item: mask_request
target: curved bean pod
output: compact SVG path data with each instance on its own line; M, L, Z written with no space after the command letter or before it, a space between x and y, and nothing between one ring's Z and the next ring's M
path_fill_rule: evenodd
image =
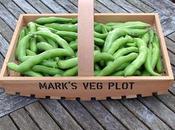
M73 52L72 48L70 48L69 44L62 38L59 36L49 31L39 31L34 33L35 35L39 35L51 38L52 39L57 42L60 46L67 50L73 55L74 55L74 50Z
M18 44L17 48L16 52L17 51L16 55L19 61L22 61L23 57L26 56L26 52L27 46L29 43L29 41L33 35L31 34L29 34L27 35L20 40Z
M77 21L77 19L75 18L69 18L55 17L42 17L35 20L35 22L39 24L42 24L55 23L53 22L58 23L76 23Z
M114 54L120 47L125 45L127 42L133 42L133 38L127 35L124 37L122 37L114 41L111 46L107 52L110 54Z
M76 57L74 58L73 58L66 60L59 60L58 63L58 68L64 69L68 69L73 67L77 65L78 63L78 58Z
M34 77L43 77L43 75L42 74L29 70L31 71L27 71L23 73L24 75Z
M101 73L100 71L99 76L104 76L112 74L114 71L115 73L115 70L123 64L127 62L129 62L135 59L138 55L137 53L131 53L125 56L122 56L116 59L105 67L105 68L101 70Z
M144 34L149 30L147 29L117 29L119 28L115 29L109 32L106 39L103 49L104 52L107 52L110 48L113 42L118 38L125 35L138 36L140 36Z
M74 67L65 71L63 74L63 76L76 76L78 73L78 67L76 67L78 66Z
M55 57L62 56L70 56L72 55L69 51L64 49L61 49L57 48L59 49L54 49L46 51L43 52L26 60L20 64L18 65L14 63L8 63L8 67L13 70L19 72L24 72L29 70L35 65L40 63L44 60Z
M125 76L129 76L133 75L136 71L137 70L143 65L146 59L147 55L147 46L145 42L141 39L139 38L135 38L135 40L139 49L139 54L137 58L129 65L126 67L124 71L125 71Z
M49 44L46 42L40 42L38 43L37 44L37 48L40 50L44 51L53 49L53 46Z
M120 49L116 52L115 52L113 56L115 57L113 58L118 58L119 57L127 54L132 52L136 52L137 53L138 52L138 48L136 47L128 47L126 48L122 48Z
M59 69L54 68L45 66L43 65L36 65L32 67L32 70L36 72L42 73L50 75L53 75L51 76L58 74L62 75L63 73L63 71Z
M45 24L44 26L55 29L60 31L64 31L77 32L77 25L71 24L60 24L56 23L52 23L50 24Z
M38 51L37 50L36 43L36 38L34 37L30 39L30 50L34 52ZM31 33L32 33L36 32L36 24L32 22L28 23L28 26Z

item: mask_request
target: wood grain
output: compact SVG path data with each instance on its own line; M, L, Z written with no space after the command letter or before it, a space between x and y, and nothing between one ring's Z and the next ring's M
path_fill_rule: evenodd
M58 101L54 100L41 100L41 102L43 105L54 119L61 127L62 128L66 130L70 129L75 130L82 130L82 129L77 123L71 116L67 111Z
M36 102L34 103L29 105L25 107L32 117L32 119L34 119L40 127L41 129L46 130L60 130L60 128L49 115L44 109L38 102Z
M122 100L122 104L124 104L133 114L137 116L137 118L138 118L146 124L149 128L153 129L166 130L164 129L169 130L170 130L170 127L169 127L155 115L149 110L150 109L146 107L141 103L137 100L135 99L131 100Z
M139 98L139 100L143 103L152 111L163 121L171 127L171 129L174 129L175 127L175 122L174 124L175 120L174 116L175 118L175 113L173 112L169 109L162 103L154 97L150 97L148 98ZM160 109L157 109L157 105L159 108ZM168 116L165 116L166 115Z
M19 16L19 15L24 13L24 11L20 8L19 7L19 6L15 4L12 0L1 0L1 3L14 15L17 19Z
M139 130L143 129L144 130L148 130L148 127L143 124L144 123L140 121L134 114L127 110L128 109L124 107L119 101L115 100L109 100L105 101L101 101L101 102L108 110L109 111L118 119L128 128L134 130Z
M81 125L84 129L91 130L102 130L103 128L88 112L85 108L83 108L81 104L80 104L76 101L64 101L62 100L61 102L72 115Z
M5 116L5 117L0 118L0 130L18 130L12 121L9 116Z
M48 7L50 7L48 8L54 12L59 13L63 13L67 12L64 8L60 6L53 0L40 0Z
M43 13L52 13L52 11L45 5L40 1L38 0L28 0L28 4L29 3L36 9L37 9L38 12Z
M37 125L36 123L35 125L35 123L31 118L27 112L22 108L18 110L10 114L10 115L13 119L17 126L22 130L40 130Z
M81 102L86 108L100 123L104 128L112 130L120 129L121 130L126 130L126 127L121 124L118 120L119 119L114 118L101 104L97 101L93 101L89 102L90 101L83 101L85 102Z

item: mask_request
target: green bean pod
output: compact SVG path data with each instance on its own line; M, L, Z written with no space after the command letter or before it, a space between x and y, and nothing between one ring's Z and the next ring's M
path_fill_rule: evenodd
M23 27L20 33L18 40L19 41L28 34L26 34L26 29L28 28L24 27Z
M114 59L114 58L111 54L103 52L95 51L94 56L94 62L105 61L113 61Z
M153 47L152 52L153 57L152 58L152 65L153 71L157 63L160 56L160 49L159 44L159 40L156 34L154 36L153 44L152 42Z
M99 76L106 76L112 74L114 71L115 73L115 70L123 64L127 62L129 62L135 59L138 55L137 53L131 53L125 56L122 56L116 59L105 67L104 70L103 68L99 74Z
M121 56L125 55L129 53L134 52L138 53L138 48L136 47L129 47L125 48L122 48L120 49L116 52L115 52L113 56L115 57L113 58L117 58Z
M27 71L23 73L24 75L32 77L43 77L43 75L37 72L31 71L32 70L28 71Z
M59 69L54 68L45 66L43 65L36 65L32 67L32 70L36 72L42 73L50 75L53 75L51 76L58 74L62 75L63 73L63 71Z
M55 29L60 31L64 31L77 32L77 25L71 24L60 24L56 23L52 23L50 24L45 24L44 26Z
M28 49L26 51L27 56L32 56L36 55L36 53Z
M68 69L76 66L78 62L78 58L76 57L74 58L73 58L65 60L59 60L58 63L58 68L63 69Z
M53 48L58 48L58 44L57 44L51 39L46 37L47 43L50 43L48 44L52 45Z
M29 43L30 38L31 40L32 34L29 34L27 35L20 40L18 44L17 48L16 52L17 51L16 55L19 61L22 61L23 57L26 56L26 52L27 46Z
M55 17L43 17L36 19L35 22L42 25L43 24L56 23L76 23L77 21L77 19L73 18L69 18Z
M63 74L63 76L76 76L78 73L78 66L74 67L65 71Z
M30 50L34 52L38 51L37 50L36 43L36 38L34 37L30 39ZM36 27L35 23L31 22L27 24L29 25L28 26L31 33L37 32L36 31Z
M127 42L133 42L133 38L127 35L124 37L119 38L113 42L111 46L107 52L110 54L114 54L120 47L125 45Z
M131 22L120 23L122 24L113 25L112 28L124 28L137 29L144 29L150 27L150 24L145 23L140 21L129 21Z
M39 51L40 50L44 51L54 49L54 47L48 43L46 42L41 42L37 43L37 47Z
M97 38L104 39L107 37L108 33L100 34L102 33L94 32L94 36Z
M75 40L76 38L77 40L77 33L76 32L62 31L58 31L55 33L61 37L68 37Z
M55 57L62 56L70 56L72 55L69 51L64 49L59 49L60 48L56 49L53 49L46 51L43 52L26 60L20 64L18 65L14 63L8 63L8 67L12 70L16 71L17 72L21 72L21 73L29 70L35 65L40 63L44 60Z
M59 36L49 31L39 31L34 33L35 35L39 35L43 36L48 37L55 41L62 47L67 50L73 55L74 55L74 50L73 52L72 48L70 48L69 44L62 38Z
M163 64L161 58L161 56L160 56L156 65L157 72L159 73L163 73Z
M119 28L115 29L109 32L104 45L103 50L105 52L106 52L110 49L113 42L118 38L125 35L128 35L136 37L141 36L147 32L149 30L147 29L117 29Z
M69 44L71 48L75 51L77 50L77 41L71 41Z
M41 62L41 65L43 65L48 67L57 68L58 66L56 61L46 60L45 60Z
M125 71L125 76L129 76L133 75L136 71L137 70L143 65L146 59L147 55L147 46L145 42L141 39L139 38L135 38L135 40L139 49L139 54L137 58L129 65L126 67L124 71Z

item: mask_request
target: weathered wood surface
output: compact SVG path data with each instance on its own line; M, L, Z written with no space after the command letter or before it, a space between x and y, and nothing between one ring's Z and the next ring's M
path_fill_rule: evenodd
M157 129L164 130L175 129L175 83L169 90L169 93L165 95L126 100L117 100L95 101L86 102L82 101L74 101L40 100L31 98L15 96L9 96L4 93L2 89L0 89L0 129L5 130L12 130L23 129L27 130L31 129L36 130L40 129L45 130L51 129L56 130L62 129L69 130L67 129L75 130L92 129L96 130L107 129L132 129L138 130ZM77 0L6 0L0 0L0 69L6 53L18 18L21 13L73 13L77 12ZM174 20L175 12L175 5L168 0L127 0L95 0L95 12L142 12L154 12L159 13L168 49L172 67L175 76L175 18Z

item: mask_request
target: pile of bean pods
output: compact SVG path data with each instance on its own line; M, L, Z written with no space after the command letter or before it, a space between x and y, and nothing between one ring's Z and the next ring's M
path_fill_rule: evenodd
M149 76L158 76L163 74L163 65L161 57L160 50L159 39L156 33L149 24L139 21L130 21L126 22L110 22L105 24L103 23L95 22L94 27L94 76L140 76L144 75ZM77 18L47 17L42 17L37 19L33 22L29 22L27 26L23 27L20 33L18 42L16 50L16 57L18 64L12 62L8 63L8 68L17 72L21 73L21 75L30 76L77 76L78 72L78 68L77 47Z

